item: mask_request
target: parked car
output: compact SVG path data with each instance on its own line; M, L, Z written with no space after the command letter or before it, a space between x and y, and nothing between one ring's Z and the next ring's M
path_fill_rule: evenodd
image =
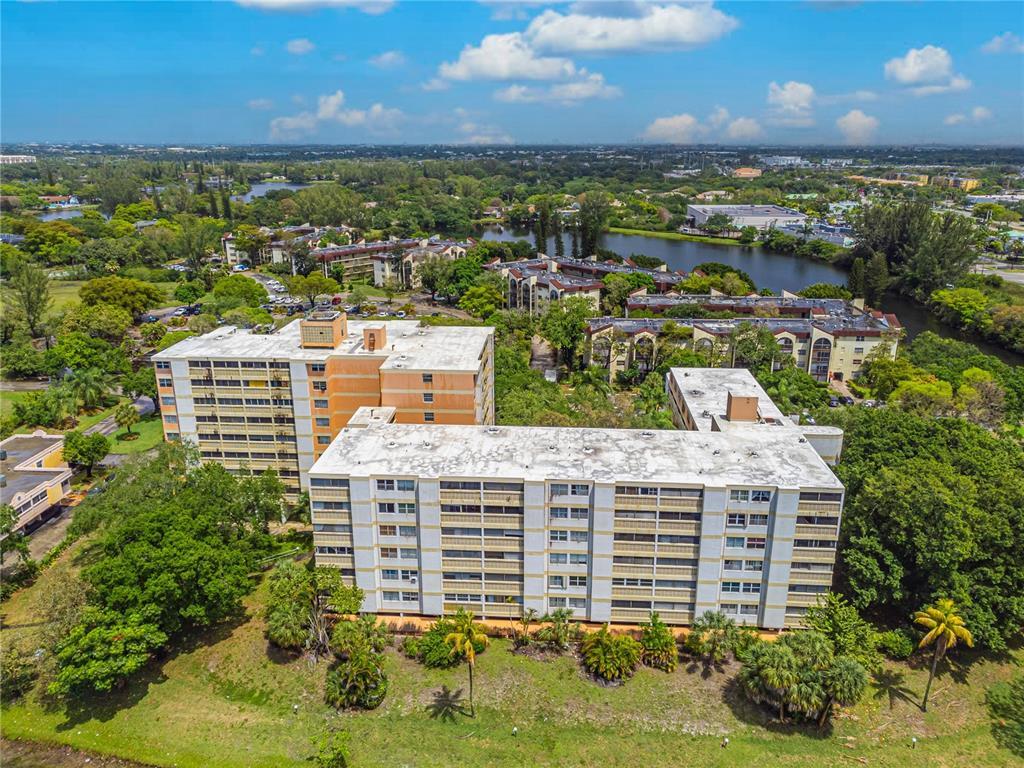
M399 311L395 313L395 316L401 319L406 317L406 313L403 311Z
M154 315L150 314L142 315L141 322L144 323L150 323L157 322L158 318Z
M243 272L248 271L249 267L243 264L238 264L233 267L233 271L238 272Z
M852 397L843 395L845 396L840 396L840 402L844 405L851 405L855 404L855 401Z
M828 407L833 408L838 407L840 403L839 398L835 396L831 396L829 400Z
M187 312L188 308L183 306L184 307L179 307L174 310L173 315L177 317L185 316Z

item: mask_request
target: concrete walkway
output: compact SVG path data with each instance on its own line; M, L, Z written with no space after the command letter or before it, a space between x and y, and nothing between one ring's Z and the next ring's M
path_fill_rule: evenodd
M112 414L84 431L85 434L93 434L97 433L109 436L118 429L115 418ZM147 416L154 412L155 408L151 399L143 396L136 399L133 403L141 418Z

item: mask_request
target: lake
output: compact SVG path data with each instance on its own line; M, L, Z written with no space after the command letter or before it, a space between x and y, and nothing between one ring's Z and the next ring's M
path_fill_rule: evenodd
M265 196L269 191L276 190L298 190L309 187L309 184L299 184L287 182L259 182L251 185L250 191L242 195L234 195L231 200L239 200L246 203L250 202L255 198Z
M747 272L759 288L767 287L776 292L783 290L797 292L810 284L820 282L846 284L847 272L830 264L743 246L605 233L600 245L620 255L642 254L662 259L672 270L690 271L698 264L711 261L725 263ZM969 341L987 354L993 355L1012 365L1024 365L1024 356L992 344L981 338L941 323L923 306L893 292L886 295L882 309L896 314L906 331L908 340L925 331L932 331L943 337ZM506 241L525 239L533 242L532 233L523 229L487 227L482 233L483 240ZM566 255L571 253L571 235L563 234ZM554 254L554 238L550 238L547 245L549 254Z
M71 219L79 217L83 215L82 209L78 208L60 209L48 210L37 214L37 218L42 221L63 220Z

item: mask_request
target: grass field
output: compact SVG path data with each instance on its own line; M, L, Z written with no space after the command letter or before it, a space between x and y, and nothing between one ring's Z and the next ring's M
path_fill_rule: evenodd
M85 281L73 280L53 280L50 285L53 302L51 306L51 315L57 313L70 305L79 301L78 291ZM172 297L172 293L177 284L173 282L161 282L153 284L164 292L166 299L151 309L175 306L179 304Z
M5 418L12 415L12 411L15 403L23 399L28 396L29 392L25 391L0 391L0 418Z
M110 453L117 454L135 454L144 452L157 446L163 439L162 419L158 416L152 416L141 419L131 430L140 436L134 440L127 441L120 438L127 434L126 430L120 429L110 436Z
M687 234L676 232L666 232L615 227L609 227L608 232L617 234L641 236L670 240L679 240L728 245L741 245L736 239L708 236ZM748 244L748 247L756 247L760 244Z
M915 704L926 679L926 667L891 667L885 686L876 685L861 704L837 718L832 734L778 723L736 694L731 670L706 677L682 668L671 674L643 669L622 687L603 688L586 679L570 656L543 661L511 653L507 641L498 640L478 658L476 688L478 716L471 719L457 710L467 683L466 668L430 671L390 650L385 660L391 688L383 705L373 712L335 712L322 702L325 663L316 666L268 648L259 616L265 592L262 587L246 601L246 616L181 646L123 689L69 711L45 705L37 693L2 710L4 737L66 744L161 766L246 768L308 768L317 740L328 730L345 729L351 736L353 766L658 766L897 766L916 765L983 768L1009 766L1015 758L995 747L983 705L985 687L1012 674L1013 666L976 657L968 669L945 670L934 686L931 710L923 715ZM58 571L73 567L74 547L32 586L5 603L3 640L31 646L37 629L35 606ZM920 739L912 753L910 736Z

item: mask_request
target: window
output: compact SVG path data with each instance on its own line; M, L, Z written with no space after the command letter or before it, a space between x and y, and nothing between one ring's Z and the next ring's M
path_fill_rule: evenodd
M401 599L401 593L397 591L383 591L383 600L391 602L399 602Z
M466 581L481 581L483 576L479 573L465 572L446 572L442 574L444 580Z
M864 351L864 347L855 347L854 349L854 353L858 354L862 354Z
M768 523L768 514L751 514L749 517L749 524L752 526L766 526Z
M376 482L376 486L377 490L382 491L391 491L395 490L395 481L390 479L378 479Z
M330 435L317 435L317 445L329 445L331 441Z
M348 555L352 554L352 547L343 546L318 546L314 549L317 555Z
M567 603L567 599L564 597L550 597L548 600L549 607L554 608L561 608L566 607Z
M570 554L569 560L570 564L577 565L587 565L589 561L589 556L586 554Z
M312 381L312 387L313 391L322 392L326 392L327 388L327 381Z
M589 495L589 485L585 484L572 484L570 487L570 491L571 495Z
M550 575L548 581L548 587L551 589L565 589L565 577L560 575Z
M337 524L320 523L312 525L314 532L343 533L351 533L352 529L351 525L347 524Z
M570 541L578 543L586 543L589 539L589 533L586 531L580 531L574 530L570 532Z
M739 571L743 570L743 560L733 559L725 559L723 566L724 570L729 571Z
M554 542L563 542L568 540L568 531L564 530L551 530L549 533L549 541Z
M763 561L759 560L744 560L744 570L749 571L755 571L759 572L763 570Z
M400 559L410 559L414 560L418 559L418 553L417 549L413 548L400 548Z
M422 383L426 384L430 384L433 382L433 378L432 374L428 373L424 373L422 376Z
M400 575L401 580L406 581L415 581L418 577L418 571L411 569L402 569Z
M434 403L434 397L433 393L429 392L425 392L422 394L423 402L426 403Z
M670 580L658 579L654 582L657 589L696 589L696 582L691 580Z
M381 574L382 579L387 580L398 580L399 576L399 569L382 569Z
M396 511L394 503L378 503L377 507L378 509L378 514L392 514Z
M840 502L842 499L842 493L818 492L801 492L799 496L799 501L820 502Z
M435 414L432 412L424 412L424 422L431 423L435 422Z
M766 546L766 539L762 537L748 537L746 541L746 549L757 549L764 550Z
M460 481L442 480L440 483L440 490L474 490L479 491L481 486L480 482L466 481Z
M442 535L449 536L461 536L466 537L481 536L481 528L461 527L442 527Z
M795 539L793 546L797 548L836 549L836 541L832 540L808 539Z
M612 578L612 586L643 587L651 587L653 584L653 580L648 578Z
M397 527L394 525L379 525L379 535L384 536L393 536L397 535Z
M699 540L699 536L687 535L679 535L659 534L657 539L659 543L668 544L697 544Z
M408 525L400 525L399 528L399 535L405 537L416 537L416 527Z
M862 342L866 340L866 336L860 335L859 335L855 337L855 341L860 342Z
M753 615L757 615L758 610L758 606L755 604L741 604L739 607L739 611L740 615L744 615L748 616Z
M724 593L740 593L741 587L740 582L734 581L723 581L721 591Z
M398 549L395 547L380 547L380 554L381 558L389 558L393 559L398 557Z
M570 575L568 582L570 587L587 587L587 576L574 576Z
M549 511L549 515L551 519L568 519L569 513L568 508L564 507L552 507Z
M169 387L173 386L173 380L171 379L162 378L158 380L159 386L164 387Z
M556 484L554 483L550 485L550 494L552 497L557 496L567 495L569 491L569 487L568 484Z
M746 515L739 513L731 513L727 515L727 525L731 527L745 527L746 523Z
M328 408L328 401L324 399L314 399L314 408L320 409L324 409Z
M742 585L742 592L745 594L760 594L761 590L761 586L760 582L744 582Z
M833 564L828 563L795 562L791 564L791 570L798 570L818 572L833 572Z
M652 543L656 540L654 534L629 533L621 532L615 532L613 536L613 541L632 542L639 542Z
M172 396L161 396L161 404L165 406L175 406L175 398Z
M568 553L549 553L549 564L566 564L568 561Z
M330 421L329 417L316 417L315 422L316 426L323 427L330 427Z
M333 478L313 478L309 481L312 487L337 487L348 488L348 480Z
M582 609L586 608L586 598L568 598L568 606L573 609Z
M164 416L164 422L171 424L178 424L178 417L172 414L168 414Z
M589 510L586 508L570 508L570 515L571 519L581 520L585 520L589 519Z
M160 370L166 370L170 368L169 362L165 361L158 361L156 364L156 368Z
M399 514L415 514L416 508L414 503L405 502L403 503L398 503L397 508Z
M789 584L789 593L814 594L822 594L829 591L829 585L824 585Z
M396 490L401 491L415 491L415 481L408 479L401 479L396 481L395 486Z
M313 373L324 373L326 369L325 363L314 363L310 365L310 371Z
M481 555L480 551L476 550L460 550L449 549L445 550L442 550L442 557L446 558L469 559L479 559Z
M746 490L732 490L730 493L730 501L739 502L745 502L749 501L749 497L750 493Z
M753 490L751 493L751 501L755 503L770 503L772 494L772 492L768 490Z
M654 496L658 496L658 489L655 487L617 486L615 492L618 495L631 495Z

